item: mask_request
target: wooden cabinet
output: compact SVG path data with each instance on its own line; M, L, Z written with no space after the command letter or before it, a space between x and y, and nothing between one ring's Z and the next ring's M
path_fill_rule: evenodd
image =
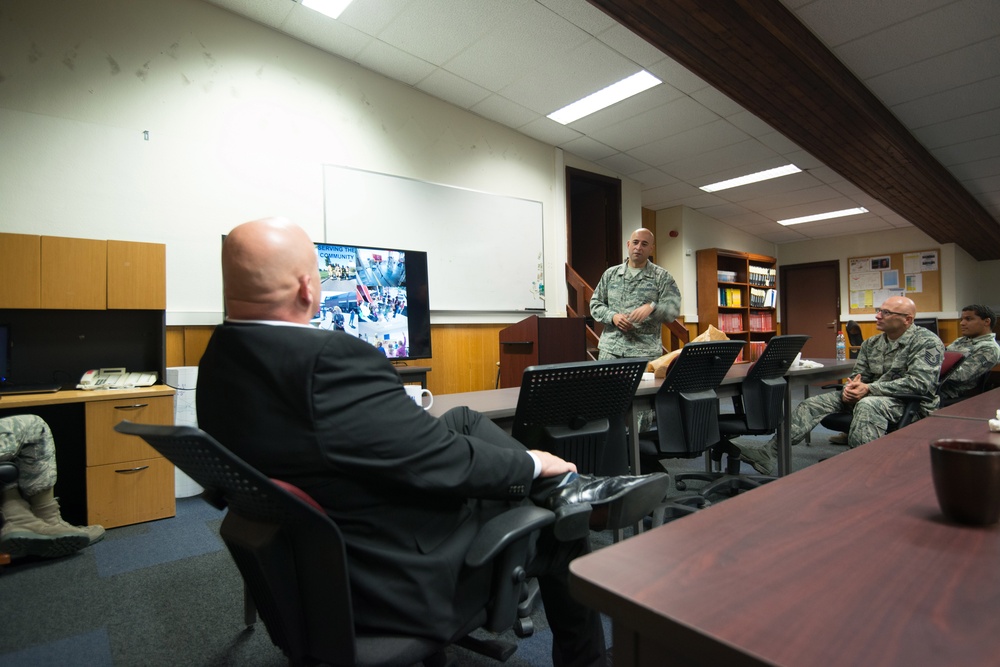
M41 236L5 233L0 235L0 304L7 308L41 308L40 283L41 270L40 265L41 252L40 247Z
M166 310L165 263L165 244L117 241L109 240L107 244L107 308L112 309L143 309Z
M173 398L168 396L147 397L139 395L125 398L87 402L85 414L86 433L87 503L88 523L112 527L173 516L175 511L173 466L140 438L121 434L113 430L115 425L124 420L148 424L173 424Z
M33 308L71 310L140 309L165 310L165 245L161 244L13 234L0 234L0 308Z
M772 257L749 253L711 248L697 251L697 280L699 332L704 332L710 324L725 332L730 339L743 341L747 344L741 356L740 361L754 361L777 329L776 309L776 260Z

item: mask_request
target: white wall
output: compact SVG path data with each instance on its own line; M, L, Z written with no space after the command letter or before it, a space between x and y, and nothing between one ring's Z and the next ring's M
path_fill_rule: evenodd
M990 291L980 279L980 264L966 252L954 244L941 244L915 227L884 231L778 245L778 258L781 265L790 265L837 259L840 263L841 298L842 306L841 319L874 320L874 316L849 315L848 258L878 254L899 253L940 248L940 263L942 300L941 311L919 313L923 316L947 318L959 317L961 307L970 303L994 303L998 299L990 297Z
M323 239L323 164L337 164L543 202L547 310L553 314L564 314L566 242L562 152L199 0L142 1L130 0L4 0L0 25L0 202L0 231L167 243L167 303L169 324L217 323L221 319L221 275L217 264L221 236L238 223L270 214L290 217L319 241ZM640 220L639 185L623 180L625 220ZM465 321L506 321L510 316L474 315ZM574 166L595 171L593 164L566 156Z

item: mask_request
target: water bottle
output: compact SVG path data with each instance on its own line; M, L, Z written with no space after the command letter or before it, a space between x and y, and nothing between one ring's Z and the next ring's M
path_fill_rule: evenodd
M846 356L846 342L843 333L838 332L836 339L836 359L839 361L845 361L847 357Z

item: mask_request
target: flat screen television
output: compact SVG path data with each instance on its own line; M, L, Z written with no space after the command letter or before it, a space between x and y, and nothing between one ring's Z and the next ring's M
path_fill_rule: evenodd
M379 348L391 361L431 358L431 341L427 257L426 252L390 248L316 243L321 286L321 306L311 323L318 328L341 330Z

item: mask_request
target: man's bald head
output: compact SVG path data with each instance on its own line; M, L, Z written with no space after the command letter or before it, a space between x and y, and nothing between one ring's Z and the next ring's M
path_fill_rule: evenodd
M320 291L318 267L314 245L304 230L283 218L266 218L241 224L232 230L223 243L222 267L227 316L234 319L263 319L307 323L319 308Z
M899 296L886 298L876 315L876 325L877 329L886 333L890 340L894 340L904 333L912 324L916 314L916 305L910 298Z

